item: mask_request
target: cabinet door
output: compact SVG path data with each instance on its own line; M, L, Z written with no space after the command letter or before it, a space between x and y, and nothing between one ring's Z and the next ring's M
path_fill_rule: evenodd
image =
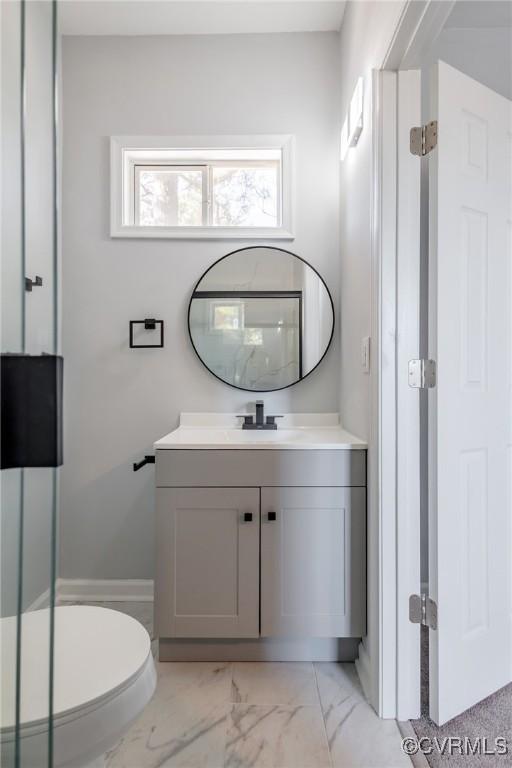
M261 508L261 636L358 637L364 634L366 609L365 600L365 530L366 504L364 488L313 488L300 487L296 488L262 488Z
M157 563L155 589L157 632L162 637L214 638L253 637L259 636L259 488L164 488L157 490Z

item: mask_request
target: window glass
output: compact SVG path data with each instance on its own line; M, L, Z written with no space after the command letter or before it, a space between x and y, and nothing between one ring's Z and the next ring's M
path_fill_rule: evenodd
M269 226L274 227L278 225L278 177L277 166L263 167L221 167L212 168L213 181L212 196L212 224L216 226Z
M123 237L197 239L239 239L273 237L293 240L293 136L257 136L203 137L198 147L194 137L111 136L111 237Z
M213 319L212 328L215 331L241 330L244 326L244 305L240 303L232 304L214 304L212 306Z
M174 167L165 168L159 167L155 169L138 170L138 204L139 218L138 222L140 226L201 226L203 222L203 174L202 170L181 169Z

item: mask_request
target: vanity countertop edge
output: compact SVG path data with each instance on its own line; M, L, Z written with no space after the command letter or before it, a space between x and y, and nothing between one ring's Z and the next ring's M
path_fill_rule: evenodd
M201 413L181 413L179 427L155 442L153 447L157 450L367 450L367 443L343 428L337 413L302 414L283 414L277 430L259 430L245 431L241 429L239 416L235 414Z

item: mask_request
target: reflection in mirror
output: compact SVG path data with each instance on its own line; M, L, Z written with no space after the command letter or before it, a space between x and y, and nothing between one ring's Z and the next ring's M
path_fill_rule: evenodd
M250 247L233 252L215 263L197 283L189 305L189 329L195 351L208 369L224 382L241 389L256 391L268 391L284 388L302 379L316 367L326 352L333 334L334 316L332 300L323 279L307 262L285 250L268 247Z

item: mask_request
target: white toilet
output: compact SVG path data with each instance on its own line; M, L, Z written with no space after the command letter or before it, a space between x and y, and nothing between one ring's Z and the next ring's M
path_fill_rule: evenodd
M54 768L81 768L85 766L102 766L104 754L114 746L151 699L156 685L156 675L149 634L140 623L128 615L101 607L83 606L68 606L55 608L54 741ZM21 765L36 768L45 768L48 752L49 610L45 609L22 614L22 664L20 729ZM14 764L15 719L15 665L16 617L1 618L2 672L2 698L0 738L3 758L6 766Z

